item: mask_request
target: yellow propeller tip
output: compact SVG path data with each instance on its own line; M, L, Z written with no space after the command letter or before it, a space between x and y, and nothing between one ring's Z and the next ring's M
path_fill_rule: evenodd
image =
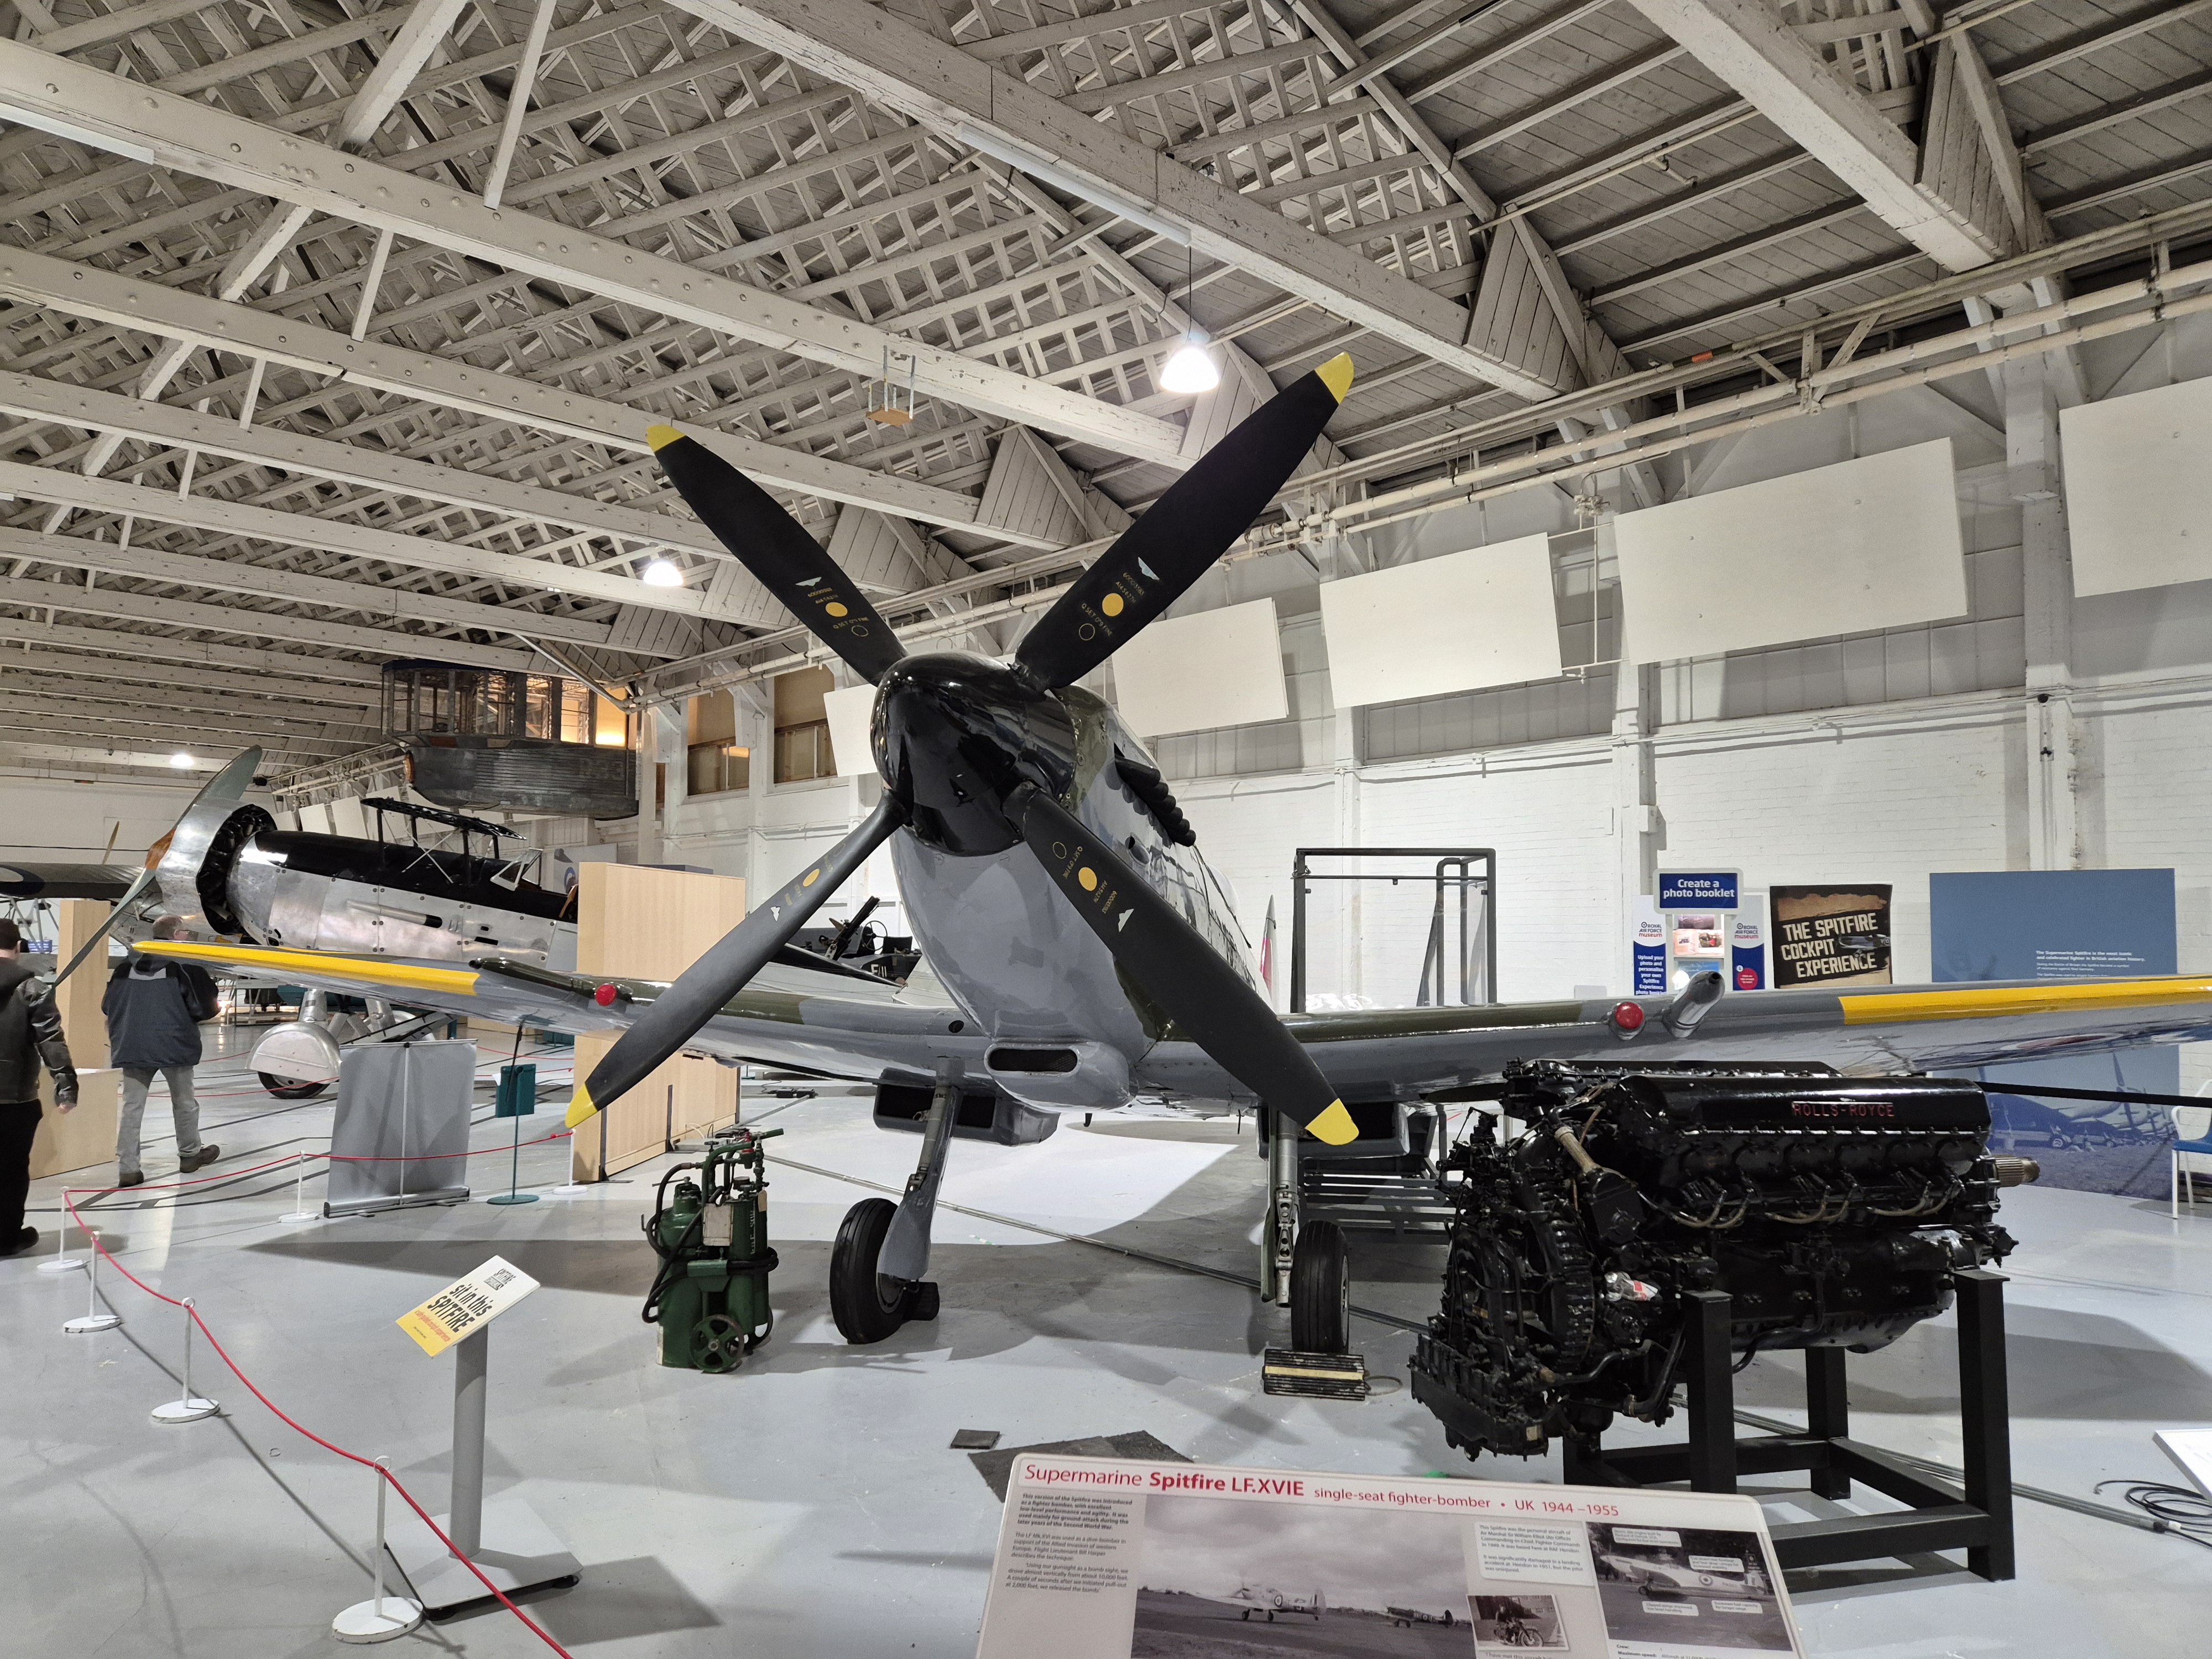
M1315 372L1328 387L1340 404L1347 395L1354 377L1354 363L1349 353L1340 353L1319 366Z
M685 434L671 425L657 423L649 427L647 434L648 444L655 453L684 438Z
M1348 1144L1358 1138L1358 1127L1340 1100L1337 1100L1306 1126L1308 1131L1327 1144L1338 1146Z
M585 1088L579 1086L574 1095L566 1115L565 1127L573 1130L586 1121L600 1109Z

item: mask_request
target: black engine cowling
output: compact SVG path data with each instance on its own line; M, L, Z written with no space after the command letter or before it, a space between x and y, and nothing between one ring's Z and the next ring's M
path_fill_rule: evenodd
M1519 1129L1504 1145L1480 1134L1462 1139L1447 1161L1455 1208L1442 1309L1418 1344L1413 1388L1462 1449L1524 1455L1542 1452L1554 1436L1593 1437L1616 1414L1663 1422L1681 1351L1684 1292L1715 1289L1729 1294L1735 1352L1830 1346L1870 1352L1948 1307L1952 1272L2001 1260L2014 1243L1996 1222L1997 1188L2024 1174L1987 1153L1988 1107L1978 1085L1925 1078L1845 1078L1819 1066L1606 1066L1546 1062L1509 1068L1500 1107Z

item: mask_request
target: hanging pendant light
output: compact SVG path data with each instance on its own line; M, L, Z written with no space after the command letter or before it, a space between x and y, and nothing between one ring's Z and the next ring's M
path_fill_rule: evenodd
M1211 391L1219 385L1219 370L1211 353L1205 348L1208 338L1205 331L1194 326L1185 336L1182 344L1169 357L1159 377L1162 389L1176 394L1194 395Z
M676 587L684 586L682 572L672 562L665 558L655 558L644 568L641 579L646 585L665 587Z

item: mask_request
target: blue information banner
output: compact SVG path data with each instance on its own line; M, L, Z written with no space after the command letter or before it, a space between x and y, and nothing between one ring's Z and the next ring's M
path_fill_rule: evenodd
M1740 872L1659 872L1657 904L1662 911L1692 910L1732 911L1739 908L1741 881Z
M1930 876L1931 966L1937 981L2073 979L2175 973L2178 957L2173 872L2170 868L1949 873ZM2052 1055L1979 1068L1990 1094L1994 1146L2030 1153L2043 1164L2043 1185L2160 1198L2167 1189L2166 1146L2172 1139L2171 1121L2165 1109L2131 1103L2044 1097L2009 1092L2006 1085L2179 1092L2179 1052L2172 1044L2145 1044L2112 1053Z

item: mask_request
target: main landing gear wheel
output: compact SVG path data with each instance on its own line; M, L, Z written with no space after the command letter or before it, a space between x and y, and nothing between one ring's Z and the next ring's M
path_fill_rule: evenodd
M1291 1347L1301 1353L1337 1354L1349 1352L1349 1273L1347 1249L1341 1227L1328 1220L1313 1220L1301 1227L1295 1241L1291 1274Z
M264 1073L257 1073L256 1076L266 1092L279 1099L297 1101L313 1099L325 1093L331 1085L325 1082L303 1082L286 1079Z
M875 1268L897 1206L885 1199L875 1198L861 1200L846 1213L833 1245L830 1275L830 1306L834 1323L850 1345L863 1346L885 1340L909 1320L934 1321L939 1312L938 1286L933 1281L909 1282L879 1275Z

